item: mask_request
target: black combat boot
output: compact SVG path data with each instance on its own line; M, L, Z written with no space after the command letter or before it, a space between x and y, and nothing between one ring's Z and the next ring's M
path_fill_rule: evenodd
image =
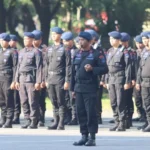
M146 128L148 126L148 122L147 121L144 123L145 124L137 128L138 130L142 130Z
M38 120L35 118L33 120L32 118L31 124L27 127L30 129L37 129Z
M12 123L15 124L20 124L20 115L18 114L14 116Z
M115 123L114 119L113 119L108 122L110 123Z
M43 113L42 115L41 113L40 119L38 123L38 127L44 127L45 119L45 113Z
M95 133L90 133L90 136L88 140L85 144L85 146L96 146L95 139Z
M64 109L65 108L61 107L59 109L59 121L58 125L57 130L64 130L65 129L64 126L64 116L65 112L64 114Z
M51 125L46 128L49 130L56 130L58 125L59 119L58 113L57 115L55 112L54 117L54 121Z
M71 120L68 124L69 125L78 125L77 118L76 120L75 118Z
M24 123L21 127L23 129L27 129L28 127L29 125L30 127L31 121L30 119L26 119Z
M147 127L142 130L144 132L150 132L150 123Z
M101 114L100 112L98 119L98 124L102 124L102 119Z
M65 126L66 125L70 122L71 122L71 117L72 119L71 114L71 109L68 109L65 114L64 121Z
M88 140L88 134L82 134L82 138L78 141L73 143L74 146L80 146L85 145L85 144Z
M126 131L125 125L125 121L120 121L118 128L117 127L116 131Z
M125 121L125 127L126 129L130 129L131 125L130 124L130 120L128 116Z
M12 128L12 119L7 119L4 125L3 124L3 128Z
M109 131L116 131L116 129L117 129L119 125L119 121L116 121L114 126L109 129Z
M4 125L6 121L6 117L1 117L0 124L0 128Z

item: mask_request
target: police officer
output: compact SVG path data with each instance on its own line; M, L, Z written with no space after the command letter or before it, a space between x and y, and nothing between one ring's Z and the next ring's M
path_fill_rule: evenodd
M52 102L53 108L54 121L53 124L48 127L48 129L60 130L64 130L64 123L65 105L65 91L63 90L67 90L69 86L70 71L71 63L71 58L70 56L65 49L62 43L61 42L61 36L63 32L61 28L57 27L55 27L51 29L52 33L51 32L52 39L54 43L52 46L48 47L47 62L47 67L46 72L47 70L46 76L47 74L46 79L47 83L46 83L48 90L48 92Z
M95 135L98 131L98 123L96 111L97 93L97 88L98 88L97 84L98 80L97 76L107 73L108 69L103 55L97 51L92 49L91 47L91 43L92 37L89 33L85 32L80 32L79 35L79 41L81 48L75 56L73 63L71 81L71 90L76 98L77 114L78 119L80 127L80 131L82 135L82 139L77 142L74 142L73 145L78 146L82 145L89 146L94 146L96 145L95 140ZM90 138L89 136L88 138L89 134L90 132Z
M107 60L107 64L109 69L108 78L108 82L107 87L109 90L109 96L111 101L111 105L115 122L115 126L111 128L110 127L110 131L125 131L125 110L126 108L124 96L124 91L127 89L129 89L129 84L131 81L131 67L129 55L128 51L123 51L122 47L120 47L120 43L121 35L120 33L116 31L113 31L107 34L110 36L110 43L112 47L108 51Z
M141 57L144 57L142 56L146 53L145 52L149 50L149 45L148 47L149 43L148 45L149 41L149 37L148 36L150 33L149 31L145 31L140 34L142 36L142 40L144 47L143 51L142 52ZM141 130L142 130L146 128L148 125L147 119L146 119L144 124L136 129ZM138 80L137 83L137 87L135 87L139 90L141 89L138 87L140 83L140 80ZM142 99L143 103L144 103L144 100L142 95ZM145 113L146 111L145 104L144 107ZM139 68L138 72L140 70ZM142 60L141 61L142 63ZM146 116L147 118L147 115Z
M102 124L102 116L101 118L102 114L101 116L102 112L102 102L103 86L103 81L101 79L103 78L100 76L98 76L98 88L99 86L97 93L97 106L96 104L97 109L98 123L101 124ZM91 34L92 38L92 47L100 52L105 58L105 56L102 46L101 48L101 44L99 40L100 40L97 33L95 33L97 32L91 29L86 30L84 31L87 32Z
M21 110L20 99L18 90L14 90L14 113L13 124L20 124L20 118ZM16 51L17 52L18 52L17 48L17 44L18 40L16 35L11 34L10 36L10 40L9 45L11 49Z
M135 67L137 55L135 50L132 49L129 45L130 35L128 33L124 32L122 32L121 35L121 44L124 48L124 51L127 50L129 54L131 62L132 67L131 72L132 80L130 84L131 84L129 89L125 90L125 94L126 108L126 129L129 129L132 125L132 118L134 111L134 107L132 97L133 92L133 88L135 85Z
M141 84L142 97L146 113L147 119L147 125L144 129L143 127L143 132L150 132L150 73L149 71L150 67L149 63L150 64L150 34L148 34L149 40L149 44L147 46L148 49L146 49L142 56L141 57L140 67L139 67L137 79L137 84L136 86L137 90L140 90L140 86Z
M135 104L137 109L138 117L133 119L133 121L144 121L145 119L145 112L143 106L141 91L141 88L139 91L134 88L134 92ZM144 48L144 45L143 44L141 35L137 35L134 39L137 50L136 49L137 55L137 59L135 68L135 70L136 68L135 73L137 79L137 76L139 65L141 58L142 52Z
M15 81L14 79L17 65L18 55L16 51L12 51L9 47L9 44L10 38L9 34L5 33L1 34L1 47L2 47L0 51L0 98L1 116L0 127L7 128L12 128L12 122L14 114L14 103L13 90L15 87Z
M24 44L25 48L20 51L19 54L19 58L18 67L16 75L16 89L20 90L19 91L21 102L25 119L25 122L23 126L22 124L22 128L26 128L35 129L37 128L37 126L39 115L39 102L37 97L38 95L38 90L40 89L40 85L42 81L42 56L41 52L37 49L33 48L32 45L34 39L34 35L30 32L25 32L24 35Z
M42 66L43 70L42 68L42 77L41 90L39 92L39 102L40 114L38 126L44 126L45 120L46 102L45 104L46 94L45 78L45 66L46 62L45 57L46 57L47 47L44 45L42 45L42 32L38 30L34 30L32 33L34 34L34 37L33 46L38 49L38 50L42 52L43 65Z
M77 49L74 44L73 40L73 36L72 32L71 32L67 31L69 32L64 32L61 37L61 38L63 41L63 43L65 47L65 49L69 54L71 58L71 63L73 66L73 59L77 51ZM68 89L66 92L68 96L69 97L65 100L69 100L68 101L66 105L70 106L67 108L71 108L71 119L69 123L68 121L68 125L76 125L78 124L77 120L76 109L75 99L76 98L72 97L72 94L70 90Z

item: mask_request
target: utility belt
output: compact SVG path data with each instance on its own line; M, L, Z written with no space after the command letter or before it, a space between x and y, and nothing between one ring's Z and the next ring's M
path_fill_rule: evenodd
M80 84L91 84L93 80L89 79L90 80L84 80L76 79L76 82Z
M18 74L25 76L30 75L35 76L35 71L29 71L27 72L21 72Z
M48 74L51 75L58 75L63 73L63 71L49 71Z
M12 69L7 69L9 70L4 70L0 71L0 74L3 75L8 74L12 74L13 73Z
M115 73L109 73L109 75L110 77L114 77L125 76L125 71L119 71Z
M142 81L145 82L150 82L150 77L148 78L149 77L143 78L142 76Z

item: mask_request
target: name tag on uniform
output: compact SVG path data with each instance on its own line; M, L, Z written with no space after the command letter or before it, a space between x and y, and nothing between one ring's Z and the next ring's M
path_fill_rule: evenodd
M94 59L93 54L89 54L87 58L85 59L92 60Z

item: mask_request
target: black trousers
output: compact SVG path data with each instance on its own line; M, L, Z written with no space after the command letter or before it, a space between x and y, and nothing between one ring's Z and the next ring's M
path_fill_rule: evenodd
M12 120L14 115L14 98L13 93L14 91L10 89L11 81L7 81L7 80L5 81L0 81L0 101L1 113L1 117L5 118L10 119Z
M101 86L98 88L97 95L97 102L96 109L97 107L97 112L98 118L99 116L102 112L102 98L103 90L103 86Z
M21 113L21 107L20 100L19 91L15 90L14 90L14 117L18 117Z
M125 112L126 108L124 94L124 85L122 84L109 84L109 96L111 104L112 110L113 110L113 114L115 121L123 121L125 118Z
M36 91L34 87L35 83L20 83L20 88L19 93L21 101L21 103L23 110L24 116L27 120L28 119L30 118L31 120L36 119L38 120L39 118L39 99L37 98L38 94L39 91Z
M142 97L145 110L148 123L150 124L150 87L142 87Z
M67 110L71 110L71 114L72 116L71 117L73 121L73 119L77 119L76 116L76 107L75 98L72 97L72 92L67 90L66 92L65 90L65 102L66 108Z
M82 93L76 92L76 99L77 115L80 127L80 132L83 134L93 133L97 133L98 131L98 124L96 110L97 93L96 92L94 93Z
M63 89L63 85L59 84L55 85L50 84L48 90L49 95L53 106L53 110L54 116L64 116L65 102L65 90Z
M125 94L126 108L126 116L130 118L132 118L134 111L134 106L132 98L133 92L133 88L132 88L125 90Z
M137 112L140 118L142 115L145 115L145 111L143 107L143 103L142 98L141 90L139 91L135 89L137 88L134 88L134 90L133 94L134 92L135 104L137 108Z
M39 104L40 116L39 117L40 121L44 121L43 122L45 121L44 115L45 117L46 105L46 101L45 103L46 95L46 88L42 88L39 92Z

